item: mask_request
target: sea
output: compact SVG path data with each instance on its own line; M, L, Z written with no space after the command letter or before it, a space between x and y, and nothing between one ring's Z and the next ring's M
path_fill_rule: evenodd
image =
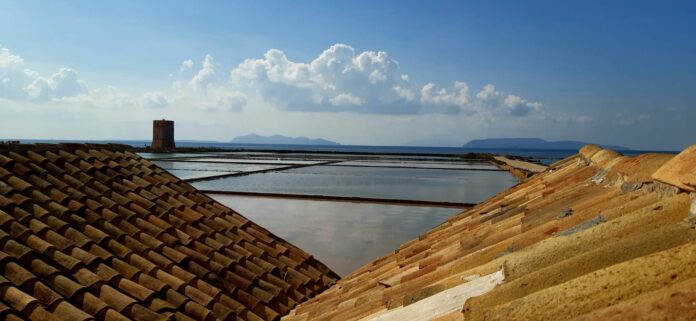
M245 144L203 141L176 141L177 147L201 147L218 148L231 151L280 151L289 152L354 153L381 154L452 155L472 153L488 153L502 155L518 156L547 165L577 153L579 150L533 149L518 149L514 148L504 149L493 148L489 149L475 149L459 147L436 147L414 146L388 146L366 145L295 145L273 144ZM142 147L149 146L150 141L136 140L19 140L23 143L114 143L130 145L136 147ZM622 150L616 150L624 155L633 156L652 152L677 154L678 151L623 150Z

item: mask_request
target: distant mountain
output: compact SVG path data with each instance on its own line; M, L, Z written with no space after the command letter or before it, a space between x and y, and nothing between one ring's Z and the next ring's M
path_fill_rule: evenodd
M301 136L297 137L291 137L279 135L265 136L254 134L248 134L250 135L238 136L232 139L231 143L246 144L271 144L294 145L340 145L339 143L323 139L313 139Z
M548 141L537 138L496 138L494 139L482 139L472 140L462 146L465 148L480 149L544 149L567 150L576 150L589 143L578 141ZM597 144L602 147L614 150L630 150L630 148L622 146Z

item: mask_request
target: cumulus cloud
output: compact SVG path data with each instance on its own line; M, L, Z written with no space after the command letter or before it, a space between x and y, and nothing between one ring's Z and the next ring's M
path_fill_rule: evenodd
M505 114L518 117L527 116L534 113L540 112L543 108L543 104L539 102L533 102L516 95L507 95L497 90L494 85L488 84L479 92L476 95L477 102L482 108L494 113L501 114Z
M152 92L140 95L124 92L112 86L90 89L80 77L78 72L71 68L60 68L55 72L46 76L24 66L25 62L21 56L11 53L9 49L0 47L0 98L18 101L39 102L43 106L47 102L55 102L76 107L81 106L102 109L111 109L140 107L151 108L163 108L170 105L169 100L163 92Z
M230 94L225 94L217 100L217 105L220 109L229 111L233 112L237 112L242 111L243 107L247 105L248 101L246 96L240 93L228 93Z
M6 48L0 47L0 69L8 69L17 67L23 65L23 60L20 56L14 55Z
M335 106L361 105L363 103L362 99L354 95L347 93L341 93L329 99L330 103Z
M87 88L84 82L79 78L78 74L75 70L67 68L60 68L58 71L49 77L43 77L35 72L27 71L27 73L33 80L25 89L31 99L43 99L62 98L74 96L87 92Z
M24 87L31 82L32 73L22 71L24 62L22 57L11 53L9 49L0 46L0 97L5 98L14 98L12 99L26 98L27 94Z
M545 112L543 104L517 95L504 93L490 83L477 92L471 89L465 81L454 81L449 87L426 81L417 81L401 70L401 65L385 51L357 51L349 45L335 43L308 62L293 61L280 49L270 49L260 58L247 58L230 71L228 80L217 76L218 68L212 55L206 54L199 69L192 76L178 75L171 89L155 90L142 94L121 92L113 88L90 89L73 68L62 68L47 77L24 67L24 59L0 46L0 97L13 99L77 101L102 106L123 106L129 104L145 108L188 108L239 112L251 104L291 111L347 112L381 114L458 114L488 118L500 116L521 117L551 114ZM179 65L179 74L194 68L194 60L186 59Z
M503 103L504 108L510 115L517 116L525 116L533 112L540 111L543 105L538 102L530 102L525 99L515 95L508 95L505 99Z
M469 103L469 88L466 83L458 81L454 83L454 89L450 91L444 88L438 89L436 85L432 83L429 83L424 86L421 91L421 102L427 106L438 106L447 108L451 111L456 111L457 109L463 111L470 109L471 105Z
M179 68L179 71L180 73L192 68L194 63L193 62L191 59L189 59L182 62Z
M413 99L412 88L407 76L402 77L398 62L390 58L386 52L366 51L358 53L350 46L343 44L337 44L330 47L309 63L295 62L290 60L283 51L276 49L269 50L262 59L247 59L231 71L231 80L245 90L256 93L264 100L282 109L294 110L327 111L335 110L335 106L353 106L355 112L390 113L402 112L410 108L413 112L417 106L402 104Z
M77 71L69 68L61 68L50 76L44 76L33 70L24 68L24 61L22 57L11 53L9 49L0 47L0 97L4 98L30 100L40 100L59 99L76 96L87 92L87 87L84 81L79 78Z
M247 59L231 71L230 77L235 84L250 94L257 94L259 98L278 108L289 110L318 111L351 111L361 113L399 114L422 113L471 114L504 115L522 117L541 112L543 108L543 104L515 95L508 95L496 90L493 85L489 85L472 97L468 84L462 81L455 81L451 88L439 87L430 81L421 86L414 83L408 75L401 72L399 63L383 51L368 51L358 52L350 46L343 44L335 44L322 52L314 59L307 63L291 61L283 51L276 49L269 50L260 59ZM337 106L345 107L337 110Z
M209 54L207 54L204 59L202 63L202 67L196 75L189 82L194 89L198 91L201 90L205 90L206 86L214 80L215 72L215 66L213 61L213 57Z
M482 101L486 101L490 100L495 99L500 96L500 92L498 92L492 84L487 84L481 91L476 94L476 98Z

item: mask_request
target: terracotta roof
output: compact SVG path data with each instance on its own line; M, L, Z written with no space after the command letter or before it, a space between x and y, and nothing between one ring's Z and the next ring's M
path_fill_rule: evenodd
M212 320L274 320L285 314L300 302L307 300L336 282L338 276L311 256L208 197L150 162L126 150L121 146L105 145L0 145L0 320Z
M692 193L696 163L696 145L678 155L652 154L630 157L594 146L585 146L578 154L552 165L546 170L460 214L387 255L359 269L316 297L297 306L283 320L591 320L696 320L696 193Z

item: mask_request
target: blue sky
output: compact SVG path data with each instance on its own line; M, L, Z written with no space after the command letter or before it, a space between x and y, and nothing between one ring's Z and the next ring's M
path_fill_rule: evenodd
M348 144L399 145L403 144L458 145L471 139L491 137L540 137L548 139L572 139L628 146L639 149L680 149L696 142L696 106L696 6L686 1L614 1L610 3L586 1L384 1L379 3L364 1L123 1L106 3L90 1L0 1L0 138L110 139L149 139L151 119L170 118L177 121L177 139L227 140L248 133L318 136Z

